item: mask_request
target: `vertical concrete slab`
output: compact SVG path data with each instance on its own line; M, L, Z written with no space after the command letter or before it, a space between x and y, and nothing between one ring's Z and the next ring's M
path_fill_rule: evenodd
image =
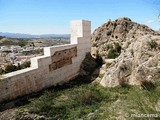
M86 43L90 42L91 32L91 22L86 20L74 20L76 21L71 21L70 25L71 23L71 44L78 44L78 39L77 38L83 37L84 39L82 40L86 42L84 43Z

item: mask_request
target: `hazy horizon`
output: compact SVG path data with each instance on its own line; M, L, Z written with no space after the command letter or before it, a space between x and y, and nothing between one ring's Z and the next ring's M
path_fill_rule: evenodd
M9 34L21 34L34 35L52 35L50 34L57 35L69 35L71 33L66 34L68 33L57 34L59 33L54 34L56 33L52 33L48 34L49 33L43 34L44 33L40 34L36 34L24 33L19 33L7 32L1 32L0 30L0 33Z

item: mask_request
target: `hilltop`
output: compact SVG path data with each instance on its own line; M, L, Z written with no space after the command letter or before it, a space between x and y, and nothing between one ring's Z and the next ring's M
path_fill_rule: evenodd
M134 85L138 85L142 84L146 82L153 82L160 78L160 34L159 34L145 25L139 24L135 22L134 23L131 19L123 17L125 18L120 18L114 21L109 20L109 21L98 28L93 32L92 39L92 55L96 58L102 58L104 65L105 70L105 74L103 78L100 82L103 86L113 87L115 86L127 84Z
M91 52L92 56L88 53L82 64L80 70L80 75L76 78L61 86L54 86L46 90L43 90L37 93L33 93L16 99L13 101L6 103L0 105L0 119L5 119L12 120L19 119L17 120L32 119L36 120L61 119L98 119L102 120L106 119L112 120L114 119L119 120L138 119L138 118L143 119L149 118L145 115L151 115L150 119L158 119L158 115L160 112L160 98L159 100L160 92L160 35L156 32L148 27L134 22L128 18L120 18L114 21L109 21L94 31L92 35L92 50ZM102 63L102 66L97 65Z

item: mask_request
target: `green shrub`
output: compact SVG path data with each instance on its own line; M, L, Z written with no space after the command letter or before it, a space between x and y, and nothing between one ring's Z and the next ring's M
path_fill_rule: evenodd
M115 42L114 44L116 52L120 53L121 51L121 45L120 47L119 43Z
M108 58L113 59L119 56L118 52L114 49L110 49L107 56Z
M24 68L30 67L31 63L30 61L25 61L27 62L22 63L20 66L21 69L26 69Z
M0 70L0 74L3 73L3 74L12 72L23 69L30 67L30 63L31 65L30 61L27 61L21 64L18 64L18 66L16 66L12 64L7 65L5 69L6 70Z
M26 46L28 43L27 41L20 41L16 44L22 47Z
M115 42L113 47L113 45L108 45L107 47L109 50L107 57L111 59L113 59L117 57L118 57L121 52L121 46L119 45L120 44Z
M8 73L18 70L17 68L18 67L12 64L10 64L6 66L8 67L5 68L5 73Z
M152 40L150 41L148 41L149 46L150 44L151 49L156 48L158 45L156 41Z
M109 44L105 47L107 47L107 50L112 49L113 49L113 45L111 44Z

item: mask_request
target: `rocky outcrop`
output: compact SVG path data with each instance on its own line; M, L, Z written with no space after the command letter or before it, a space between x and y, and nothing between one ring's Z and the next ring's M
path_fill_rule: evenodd
M104 60L104 64L106 64L106 72L104 76L100 82L103 86L113 87L115 86L128 84L133 85L138 85L142 83L144 81L148 81L153 82L159 79L160 79L160 35L155 32L151 29L144 25L141 25L137 23L133 22L128 18L121 18L114 21L110 21L106 23L99 28L94 31L92 38L92 53L93 57L102 56L103 60Z
M131 21L131 19L127 18L123 17L125 18L120 18L114 21L109 20L108 22L104 24L100 27L95 30L92 35L92 55L96 57L98 55L102 56L106 58L107 58L109 52L112 48L116 47L117 46L113 44L115 43L118 45L123 46L123 48L128 46L129 45L131 41L135 40L140 37L149 34L155 34L155 32L151 29L145 25L142 25ZM118 53L117 53L118 55L120 54Z

